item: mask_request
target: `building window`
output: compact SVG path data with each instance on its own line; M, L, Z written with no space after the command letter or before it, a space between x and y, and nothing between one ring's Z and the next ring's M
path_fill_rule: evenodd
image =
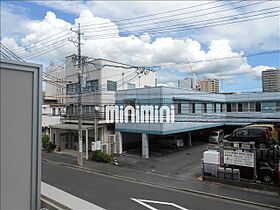
M248 105L247 101L246 103L245 101L242 106L243 106L243 112L248 112L248 107L249 109Z
M215 102L213 105L213 112L216 113L217 111L217 104Z
M73 83L75 84L67 84L66 89L66 93L69 94L77 93L78 91L78 83Z
M181 110L182 112L181 107L181 102L176 102L175 105L175 113L177 114L181 114L182 113Z
M195 103L192 103L190 104L191 108L191 113L196 113L195 107Z
M52 108L52 114L53 116L56 115L56 109L54 108Z
M249 112L254 112L255 110L255 103L254 102L250 102L249 105Z
M89 92L93 91L97 91L98 89L98 80L90 80L92 81L87 81L86 86L83 90L84 91L91 91Z
M108 80L107 83L107 90L110 91L116 91L117 89L117 82L116 81L112 81Z
M237 104L236 103L232 103L231 106L231 111L233 112L237 112Z
M136 85L132 83L127 83L127 89L135 89L136 87Z
M256 102L256 107L255 111L257 112L261 112L261 103L260 102Z
M225 104L221 103L220 106L220 112L224 112L224 108Z
M201 104L203 105L203 113L207 113L207 104L205 103Z
M227 103L227 112L231 112L231 103Z
M242 112L243 110L243 108L242 103L238 103L238 112Z
M280 112L280 101L276 101L276 112Z
M60 116L61 112L61 108L58 108L58 113Z

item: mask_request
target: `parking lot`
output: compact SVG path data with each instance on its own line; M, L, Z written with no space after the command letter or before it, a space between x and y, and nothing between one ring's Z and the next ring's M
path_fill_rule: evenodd
M136 149L128 151L122 155L116 156L119 166L135 170L139 170L160 175L164 176L180 178L181 179L192 178L196 179L201 176L201 172L203 152L208 148L215 145L208 144L206 139L195 140L192 147L185 147L181 149L162 149L150 150L150 159L144 159L139 156L140 149Z

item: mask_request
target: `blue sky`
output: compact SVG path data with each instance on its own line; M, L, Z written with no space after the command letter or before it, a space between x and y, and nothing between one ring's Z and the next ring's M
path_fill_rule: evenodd
M279 36L279 16L264 20L219 27L206 28L201 30L151 35L144 39L137 36L133 42L129 38L113 42L112 40L96 42L90 40L84 50L85 54L113 59L129 63L143 65L162 65L161 71L157 74L159 82L176 86L176 80L188 76L188 66L184 67L184 54L194 60L225 57L233 55L249 54L280 49ZM85 24L105 21L104 18L109 19L116 28L120 26L115 20L151 14L193 5L195 2L179 2L175 4L171 2L100 2L74 1L70 3L62 1L29 1L1 1L1 39L3 43L14 49L27 45L31 42L47 36L48 31L51 35L60 28L75 24L75 20ZM260 72L268 68L280 68L280 52L272 54L253 56L246 59L232 60L225 63L215 62L192 66L198 77L211 76L221 79L220 84L222 91L257 91L261 89ZM31 61L42 62L45 66L52 59L63 60L63 57L70 53L75 53L74 46L57 50L57 54L45 55ZM267 8L279 6L279 2L274 1L271 5L267 4ZM44 27L48 27L44 35L37 31ZM164 67L165 64L174 63L173 67ZM116 45L115 49L111 47L112 43ZM243 11L234 10L235 14ZM261 4L259 8L266 8ZM249 11L257 8L248 8ZM47 12L51 12L47 18ZM4 21L10 18L8 22Z

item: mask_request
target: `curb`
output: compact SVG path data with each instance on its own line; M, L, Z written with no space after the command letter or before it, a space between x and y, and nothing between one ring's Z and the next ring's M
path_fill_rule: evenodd
M237 202L245 204L253 205L255 206L269 208L274 209L278 209L280 210L280 206L274 206L272 205L259 203L236 198L209 193L190 189L182 188L175 187L166 185L159 185L145 181L129 177L121 176L106 172L94 170L84 167L80 167L75 165L61 162L57 162L42 158L42 160L48 162L53 163L57 165L60 165L69 167L77 169L81 169L87 171L97 174L102 175L106 175L112 177L118 178L127 181L131 181L136 182L141 184L145 184L150 186L168 189L172 189L178 191L201 195L211 197L228 200L229 201Z

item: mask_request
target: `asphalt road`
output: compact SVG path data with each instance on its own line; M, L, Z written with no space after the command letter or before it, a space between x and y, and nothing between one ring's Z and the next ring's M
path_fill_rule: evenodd
M249 205L220 199L211 197L163 188L125 180L121 178L117 178L105 175L102 175L79 169L65 166L57 165L53 163L42 161L42 181L47 183L92 203L106 209L115 209L130 210L135 209L139 210L156 209L170 210L181 209L240 209L264 209L259 207ZM154 201L173 203L173 204L166 205L158 203L149 203ZM143 199L149 201L133 200L131 199Z

